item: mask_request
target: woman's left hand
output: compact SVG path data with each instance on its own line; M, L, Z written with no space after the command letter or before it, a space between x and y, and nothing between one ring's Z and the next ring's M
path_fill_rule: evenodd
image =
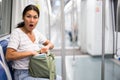
M49 49L49 47L47 46L45 46L41 48L40 52L43 53L47 53Z

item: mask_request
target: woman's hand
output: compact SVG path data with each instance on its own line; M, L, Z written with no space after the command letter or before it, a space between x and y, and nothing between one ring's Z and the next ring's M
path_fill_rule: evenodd
M47 53L49 49L49 47L47 46L45 46L41 48L40 53Z

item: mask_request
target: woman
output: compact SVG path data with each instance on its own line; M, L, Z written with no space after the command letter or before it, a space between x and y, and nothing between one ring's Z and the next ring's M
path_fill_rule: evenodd
M7 47L6 55L6 59L10 61L14 61L13 62L12 66L14 70L14 76L15 80L47 80L49 79L39 78L35 78L30 76L28 72L29 57L32 56L39 54L39 53L36 52L40 51L41 55L42 53L46 53L49 49L53 49L54 45L48 40L40 33L36 30L35 29L37 22L38 24L39 16L39 9L34 5L29 5L27 6L26 7L23 12L22 19L23 17L23 22L19 23L16 29L11 33L10 40ZM41 48L40 49L40 44L41 44L45 45Z

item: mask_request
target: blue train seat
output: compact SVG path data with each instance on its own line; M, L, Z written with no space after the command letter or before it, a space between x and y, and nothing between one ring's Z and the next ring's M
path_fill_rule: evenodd
M2 62L0 60L0 80L8 80L7 75L5 69L5 68Z
M14 74L13 73L10 63L11 65L11 62L7 62L5 59L6 48L7 48L8 43L8 39L3 39L5 40L1 40L0 43L0 60L3 64L4 65L7 77L9 80L13 80L12 77L13 79L13 75L10 74ZM1 73L1 72L0 71L0 73ZM1 77L0 79L1 80Z
M0 44L2 47L4 55L5 55L7 46L8 44L8 40L6 39L1 41L0 40Z

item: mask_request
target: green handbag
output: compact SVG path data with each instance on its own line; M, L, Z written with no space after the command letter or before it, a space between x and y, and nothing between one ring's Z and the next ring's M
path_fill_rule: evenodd
M29 66L29 74L34 77L41 78L49 78L51 80L55 80L56 76L55 62L55 58L53 57L55 57L53 53L49 52L46 54L40 54L36 56L32 56L30 59Z

